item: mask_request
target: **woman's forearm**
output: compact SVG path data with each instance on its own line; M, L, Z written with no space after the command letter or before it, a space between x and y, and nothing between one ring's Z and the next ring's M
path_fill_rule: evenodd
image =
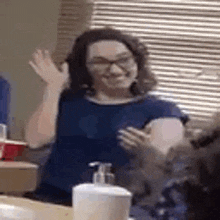
M27 141L30 148L38 148L46 143L51 141L54 138L56 130L56 121L58 113L58 108L60 95L62 91L63 90L59 87L55 86L46 86L45 90L42 103L40 105L37 109L33 114L27 124L25 133L26 141Z

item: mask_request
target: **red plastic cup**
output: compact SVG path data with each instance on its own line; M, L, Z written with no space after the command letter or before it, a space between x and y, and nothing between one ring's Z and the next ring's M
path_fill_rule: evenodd
M22 152L23 152L27 145L27 143L19 141L7 140L0 142L0 160L9 161L14 161L15 157L20 156L22 156Z

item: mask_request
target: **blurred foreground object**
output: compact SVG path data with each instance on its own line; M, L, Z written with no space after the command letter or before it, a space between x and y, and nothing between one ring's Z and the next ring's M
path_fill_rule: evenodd
M1 219L8 220L40 220L44 219L51 220L72 220L73 218L73 212L71 207L68 207L46 203L36 201L32 201L28 199L20 198L16 198L9 196L0 196L0 213ZM131 218L130 218L127 220L135 220Z
M44 219L51 220L71 220L73 219L72 214L72 208L68 208L63 206L56 205L52 205L48 203L44 203L22 198L16 198L9 196L0 196L0 213L1 219L8 220L40 220Z

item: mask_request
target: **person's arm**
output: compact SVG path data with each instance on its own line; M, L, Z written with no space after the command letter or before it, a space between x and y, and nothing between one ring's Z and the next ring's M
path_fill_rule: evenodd
M166 156L168 152L171 147L173 147L177 146L183 141L184 137L184 129L185 129L180 119L176 118L161 118L154 120L144 129L150 129L150 131L149 142L162 153Z
M62 71L59 71L53 62L48 52L46 50L45 55L42 51L38 50L33 57L33 61L30 61L29 63L35 71L47 84L44 93L43 100L37 109L33 114L27 124L25 132L25 137L28 144L30 148L36 149L49 142L54 138L56 130L56 119L58 114L58 110L60 95L64 88L68 80L68 65L65 63L62 67Z
M28 123L27 124L25 133L26 139L30 148L37 148L43 145L48 142L52 141L55 135L56 120L58 112L58 107L60 95L60 88L53 87L48 85L45 89L44 98L43 96L43 101L31 117Z
M155 120L154 120L142 130L136 128L130 127L126 129L118 131L120 135L118 137L122 142L121 141L122 146L128 150L129 151L136 151L134 152L141 150L141 151L145 149L154 147L156 151L160 152L165 155L167 153L166 148L178 145L183 139L184 133L184 128L181 122L178 118L163 118Z

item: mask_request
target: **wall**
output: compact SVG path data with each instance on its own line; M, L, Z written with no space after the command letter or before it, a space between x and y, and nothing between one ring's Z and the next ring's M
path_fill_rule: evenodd
M46 47L51 50L55 47L57 35L57 23L59 12L60 0L39 0L35 1L31 0L0 0L0 13L1 17L0 22L1 31L0 42L0 49L1 53L0 58L0 72L5 72L2 74L11 83L12 87L11 116L14 118L10 129L12 134L12 139L19 139L23 140L24 135L23 131L25 122L35 108L39 103L42 91L43 83L39 77L33 71L28 64L28 60L31 58L31 54L34 52L36 47Z
M41 100L45 84L29 65L28 62L36 48L45 48L50 50L53 54L54 59L60 61L59 52L62 56L68 52L67 44L63 49L61 45L63 40L57 40L57 30L60 31L57 27L62 20L64 15L60 12L64 5L71 12L80 15L73 25L68 34L68 40L71 42L77 28L77 33L84 31L85 27L88 23L84 20L89 20L92 9L92 0L39 0L0 0L0 25L1 29L0 42L0 74L8 80L12 86L12 93L11 110L12 122L10 127L11 139L24 140L24 126L28 119L39 104ZM69 7L73 4L78 7ZM60 13L63 16L60 18Z

